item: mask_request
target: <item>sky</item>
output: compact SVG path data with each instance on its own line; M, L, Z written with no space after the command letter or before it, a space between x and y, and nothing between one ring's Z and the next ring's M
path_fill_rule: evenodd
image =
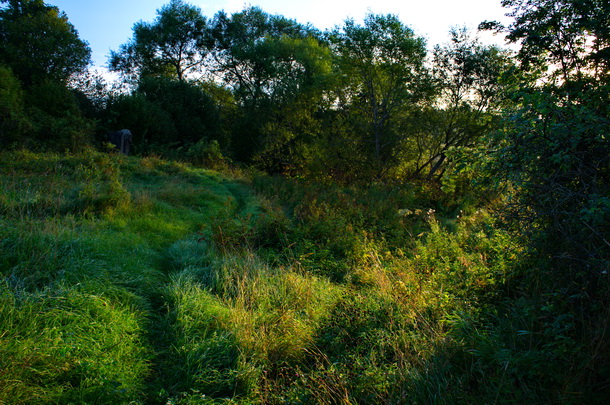
M322 30L341 25L346 18L353 18L360 22L369 11L378 14L396 14L402 22L413 29L417 35L426 38L429 47L447 42L449 29L455 26L464 26L475 30L479 23L485 20L510 21L504 14L508 11L500 6L500 0L303 0L299 1L287 0L187 0L186 2L200 8L206 17L211 18L216 12L223 10L229 13L240 11L248 5L258 6L266 12L272 14L279 14L296 20L301 23L310 23L315 27ZM153 22L157 11L170 0L46 0L45 3L55 6L66 13L70 22L75 26L81 39L87 41L92 50L92 59L96 67L103 68L107 63L110 50L117 50L132 37L132 27L137 21ZM503 37L484 33L479 36L486 43L504 44Z

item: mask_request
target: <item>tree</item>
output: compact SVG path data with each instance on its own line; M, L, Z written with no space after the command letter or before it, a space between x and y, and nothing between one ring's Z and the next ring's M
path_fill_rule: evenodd
M274 43L284 37L295 39L304 39L310 37L315 37L315 32L310 28L303 26L295 21L279 15L271 15L256 7L250 7L230 16L223 12L217 13L212 24L212 34L215 40L214 51L214 59L216 63L216 71L228 86L232 88L238 100L244 103L251 103L255 104L274 93L278 81L275 76L282 62L274 64Z
M296 172L296 167L305 164L304 150L319 135L321 124L317 114L327 103L323 98L327 83L326 81L331 69L331 55L329 49L316 38L293 38L284 36L276 39L267 39L261 45L261 54L266 61L267 69L275 79L272 91L266 95L271 109L260 129L261 140L259 153L254 157L257 164L270 172Z
M176 129L176 136L172 138L167 134L157 140L158 143L168 145L187 146L202 140L218 139L218 112L217 107L209 95L200 87L186 82L163 78L149 78L140 82L137 93L145 96L147 100L158 106L169 115Z
M73 90L68 87L69 80L86 69L90 60L90 50L86 42L79 39L78 34L64 13L59 11L56 7L48 6L41 0L2 0L3 6L0 10L0 63L10 68L13 75L19 79L22 92L18 99L9 100L20 93L14 85L10 85L9 76L4 75L5 96L12 94L7 100L13 110L8 116L13 123L12 128L13 135L10 141L14 146L62 150L77 150L89 141L94 124L83 117ZM19 104L20 98L23 103L23 110Z
M2 0L3 7L0 11L0 63L10 67L23 83L28 86L37 81L50 79L65 82L73 74L83 71L89 65L91 52L87 43L79 39L77 32L64 13L59 11L58 8L46 5L42 0Z
M418 115L418 119L414 120L416 127L412 129L416 134L413 138L418 152L413 176L420 176L427 167L429 180L444 167L447 157L447 152L453 148L471 148L481 141L483 136L491 132L499 114L500 101L504 93L502 76L509 68L508 55L494 46L484 46L465 29L454 29L450 32L451 40L449 44L435 47L432 60L436 95L435 105L424 108Z
M317 37L317 31L279 15L270 15L255 6L229 16L222 11L215 16L212 29L215 40L214 53L215 71L233 93L238 109L233 131L233 146L236 158L242 161L256 161L268 170L279 171L288 164L297 137L311 132L314 127L313 114L319 104L322 83L330 68L330 52Z
M204 89L191 83L163 77L149 77L141 80L137 88L131 95L121 95L111 98L108 107L105 112L105 118L109 130L120 128L128 128L134 133L134 153L152 152L159 153L172 157L180 149L184 150L200 141L208 142L219 139L220 132L218 126L219 112L214 102Z
M0 66L0 146L4 147L22 141L22 138L31 127L31 123L25 112L25 108L24 93L20 82L14 75L10 69Z
M156 19L153 23L139 22L133 26L133 38L127 43L121 46L118 52L112 51L110 58L110 69L121 73L126 77L133 81L146 76L166 76L185 81L188 76L199 75L203 68L205 59L208 53L210 44L207 32L207 23L199 8L188 4L180 0L172 0L169 4L158 10Z
M558 269L569 269L571 273L574 266L589 270L578 273L588 275L579 283L587 283L597 279L607 270L610 247L607 236L610 232L610 96L610 76L608 68L610 47L610 3L603 0L504 0L503 5L511 8L516 22L505 28L496 23L485 23L483 27L498 29L507 33L510 41L523 43L518 56L525 74L512 98L518 103L507 121L507 129L503 134L504 147L496 162L498 175L506 174L517 187L513 213L521 229L529 230L534 244L541 253L549 256Z
M400 117L404 112L424 99L427 94L427 75L424 64L426 52L424 40L415 36L412 30L401 23L396 16L368 14L362 26L358 25L352 20L347 20L341 29L333 31L329 38L332 47L337 56L337 67L344 80L343 90L338 95L338 104L347 109L352 120L354 132L360 134L361 148L368 166L374 167L377 175L381 174L396 155L398 146L403 136L398 130Z
M520 43L521 47L518 55L524 69L531 71L553 65L553 70L547 79L569 82L575 78L608 76L610 65L610 4L605 0L502 0L502 6L512 8L510 16L514 17L514 22L507 28L496 22L484 22L480 28L498 30L507 34L507 39L513 43Z
M33 85L27 90L25 99L28 113L33 125L33 131L27 135L31 143L26 145L32 149L53 150L64 152L67 150L78 151L91 142L94 131L94 121L88 119L83 115L75 92L63 83L55 80L44 80Z

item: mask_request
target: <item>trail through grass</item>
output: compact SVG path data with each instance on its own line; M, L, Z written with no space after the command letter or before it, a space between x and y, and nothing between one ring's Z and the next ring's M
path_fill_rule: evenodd
M165 338L171 335L165 292L174 267L172 250L184 240L197 240L217 215L238 215L246 208L248 192L243 185L233 184L219 175L153 159L134 160L94 153L76 156L37 155L21 152L3 155L0 183L0 233L2 282L0 286L1 357L0 376L0 403L28 403L42 399L65 403L75 400L96 403L115 403L154 395L150 387L165 389L155 380L160 374L158 363L174 342Z
M343 187L262 176L239 178L154 158L133 158L88 151L74 156L18 152L0 153L0 404L351 404L544 402L603 403L604 371L571 373L597 361L605 340L587 352L570 311L578 296L564 300L562 294L537 294L536 278L519 266L523 248L483 208L414 187Z

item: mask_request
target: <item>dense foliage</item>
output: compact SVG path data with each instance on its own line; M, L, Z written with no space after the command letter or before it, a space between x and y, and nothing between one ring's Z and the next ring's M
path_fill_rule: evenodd
M89 63L90 50L87 44L79 38L75 29L69 22L67 16L55 7L48 6L41 0L29 0L21 1L3 0L0 12L0 67L3 71L0 85L2 97L0 101L2 121L0 136L0 146L5 147L52 147L58 150L73 149L83 142L88 142L92 133L93 123L86 120L79 106L75 93L66 86L71 76L84 71Z
M567 265L554 262L558 268L579 266L592 280L607 271L609 263L610 245L607 240L610 222L610 143L607 135L610 124L610 67L608 58L610 50L610 6L604 1L580 1L576 2L549 0L534 2L504 2L514 7L515 23L505 29L511 41L522 41L523 45L519 53L523 75L518 88L512 95L516 103L506 118L511 122L505 135L506 144L501 151L502 161L498 160L499 169L508 174L518 190L515 210L522 223L528 223L540 243L539 248Z
M514 21L507 26L485 21L480 28L501 32L519 48L514 53L482 44L472 32L452 28L448 42L431 47L395 16L368 14L361 24L352 19L328 32L252 7L207 18L200 9L181 0L173 0L158 10L155 21L135 23L132 38L111 54L109 65L124 81L112 87L88 70L90 51L64 13L40 0L1 0L0 15L0 404L59 403L278 403L605 403L610 395L610 61L610 5L604 0L502 0ZM131 129L134 158L117 153L106 134L124 128Z

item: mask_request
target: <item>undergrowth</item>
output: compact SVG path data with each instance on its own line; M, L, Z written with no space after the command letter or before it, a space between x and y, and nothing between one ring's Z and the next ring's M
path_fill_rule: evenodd
M88 151L75 155L34 154L29 152L2 153L0 161L0 403L285 404L474 403L602 403L608 391L607 309L585 306L586 294L562 296L560 289L540 276L548 272L543 259L532 260L517 238L500 225L490 208L413 186L349 188L260 176L232 177L156 158L131 158Z

